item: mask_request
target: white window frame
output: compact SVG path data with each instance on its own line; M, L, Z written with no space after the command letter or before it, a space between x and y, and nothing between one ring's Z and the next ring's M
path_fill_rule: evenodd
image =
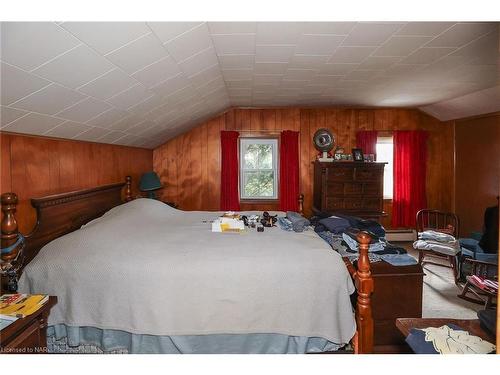
M240 176L240 200L277 200L279 195L278 190L278 181L279 177L278 160L279 156L278 147L278 138L256 138L246 137L244 138L240 138L239 147L240 148L239 152L240 158L239 162ZM272 170L274 174L273 185L274 196L262 196L258 197L254 196L246 196L244 193L244 188L243 184L244 180L244 172L272 171L269 169L244 169L244 154L245 146L251 144L264 144L272 146L273 160L273 166Z
M393 199L394 191L394 176L393 167L392 170L389 170L389 164L386 164L384 168L384 176L386 176L386 173L391 173L392 175L393 189L390 196L388 196L384 194L383 197L384 200L391 200ZM393 151L394 149L393 135L389 136L379 136L378 135L376 144L392 144L393 146ZM381 161L382 160L378 160L378 154L377 156L377 161ZM394 164L394 156L393 158L393 163L392 168ZM385 188L385 183L384 186Z

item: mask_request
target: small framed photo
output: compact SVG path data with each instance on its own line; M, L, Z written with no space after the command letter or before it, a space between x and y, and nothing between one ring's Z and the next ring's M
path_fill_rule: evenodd
M363 149L357 148L353 148L352 150L352 154L353 160L359 162L363 162L364 160L364 156L362 150Z

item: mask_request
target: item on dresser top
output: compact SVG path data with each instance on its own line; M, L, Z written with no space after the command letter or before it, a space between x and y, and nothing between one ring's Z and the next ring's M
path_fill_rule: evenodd
M304 217L298 213L296 212L291 211L287 211L286 216L288 220L292 223L292 227L295 232L302 232L307 229L310 224L309 220Z
M22 318L34 313L42 307L48 300L49 296L47 295L40 295L18 294L5 294L0 297L0 315L3 319L9 316L11 317Z
M421 329L411 329L406 341L415 353L420 354L487 354L495 351L495 346L477 336L471 335L456 325L449 323L438 328L432 327Z

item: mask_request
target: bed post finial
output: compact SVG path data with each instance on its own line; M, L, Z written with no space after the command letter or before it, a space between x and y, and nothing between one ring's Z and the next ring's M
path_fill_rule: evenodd
M19 237L18 226L17 221L15 217L16 208L18 201L18 196L14 193L5 193L1 195L1 209L2 213L1 230L1 248L4 249L15 244ZM2 252L2 260L7 261L16 257L18 251L13 251L4 255Z
M370 263L368 253L371 237L368 233L362 231L358 233L357 238L359 245L359 258L357 264L357 270L355 278L355 282L358 294L356 309L356 321L358 328L357 353L372 353L373 349L373 330L374 332L371 303L371 295L373 291L373 280L370 269Z
M304 198L304 194L300 193L302 194L299 194L298 201L298 209L300 214L303 214L303 208Z
M132 184L132 180L131 176L126 176L125 198L125 202L128 202L132 200L132 187L131 189Z

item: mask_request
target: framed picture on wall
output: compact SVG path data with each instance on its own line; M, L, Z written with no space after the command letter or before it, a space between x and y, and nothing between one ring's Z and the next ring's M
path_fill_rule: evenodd
M353 148L352 151L353 160L355 161L362 162L364 161L364 156L362 150L363 149L357 148Z

